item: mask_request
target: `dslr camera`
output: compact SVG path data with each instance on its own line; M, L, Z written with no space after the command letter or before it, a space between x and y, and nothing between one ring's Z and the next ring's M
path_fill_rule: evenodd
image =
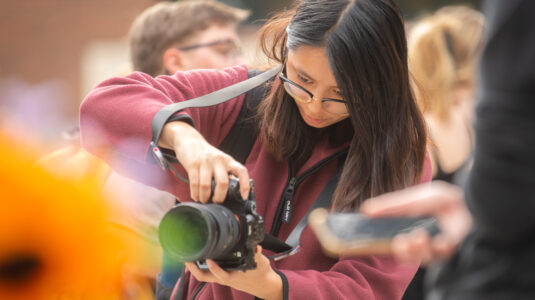
M196 262L200 269L207 269L205 259L212 259L221 267L226 270L247 270L256 268L254 257L256 245L264 239L264 222L262 217L256 213L256 203L254 198L253 183L251 179L251 189L247 201L242 199L239 188L239 180L231 178L229 184L228 192L222 205L216 204L182 203L175 206L165 214L159 225L159 240L164 251L175 260L185 262ZM216 184L212 181L212 190Z

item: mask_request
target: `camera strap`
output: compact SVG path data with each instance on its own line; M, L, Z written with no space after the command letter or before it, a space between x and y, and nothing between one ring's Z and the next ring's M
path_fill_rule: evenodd
M182 180L188 183L188 180L175 170L171 163L178 163L175 154L172 150L160 148L157 144L165 124L177 113L187 108L195 108L212 106L226 102L239 96L259 86L274 77L283 67L279 65L260 74L238 83L199 97L165 106L156 113L152 121L152 139L150 143L150 153L152 153L152 157L160 166L164 170L169 170Z

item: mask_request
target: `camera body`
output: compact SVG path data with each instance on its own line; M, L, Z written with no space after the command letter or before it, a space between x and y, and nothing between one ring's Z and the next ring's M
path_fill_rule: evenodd
M212 259L221 267L226 270L247 270L256 268L254 257L256 245L264 239L264 219L256 213L256 203L254 198L253 185L251 180L251 190L247 200L243 200L240 194L239 183L237 179L231 178L229 184L228 192L222 205L218 204L181 203L172 208L163 218L159 227L159 236L162 247L167 254L176 260L187 262L195 261L201 269L206 269L205 259Z

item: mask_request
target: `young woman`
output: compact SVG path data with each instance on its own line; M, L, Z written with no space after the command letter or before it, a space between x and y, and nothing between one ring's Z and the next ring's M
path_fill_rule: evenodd
M267 231L284 241L314 202L335 171L340 160L344 158L342 175L334 194L332 208L339 211L354 211L365 198L430 180L430 166L426 164L426 137L423 120L412 94L409 81L404 23L394 3L389 0L308 0L297 3L294 9L275 17L262 30L263 47L271 58L285 66L273 82L271 91L261 103L257 113L257 122L260 133L243 166L217 148L233 125L243 103L244 95L218 106L184 110L164 127L158 146L174 150L190 181L189 186L170 174L164 174L158 179L144 177L146 182L177 195L184 201L189 194L194 201L208 202L212 177L216 180L213 202L223 202L230 172L240 179L242 196L248 195L250 177L254 179L258 213L264 217ZM189 262L183 279L184 296L200 299L252 299L251 295L266 299L400 299L416 269L417 265L400 265L388 256L346 257L335 259L325 256L312 232L306 228L301 236L302 251L297 254L275 262L268 259L269 252L259 248L255 256L258 268L245 272L224 271L208 259L209 271L202 271ZM156 112L166 105L200 96L244 80L249 76L247 66L237 66L222 71L200 70L153 78L141 73L108 80L97 87L85 100L81 107L82 143L89 151L106 159L120 171L155 167L146 164L147 146L151 138L151 121ZM289 185L294 189L288 218L282 218L284 207L280 197Z
M430 148L433 170L433 179L460 184L470 168L473 139L472 126L475 101L475 93L476 67L484 41L484 18L482 13L466 6L447 6L440 9L432 15L415 23L410 32L408 40L410 70L417 82L416 97L429 127L429 135L433 143Z

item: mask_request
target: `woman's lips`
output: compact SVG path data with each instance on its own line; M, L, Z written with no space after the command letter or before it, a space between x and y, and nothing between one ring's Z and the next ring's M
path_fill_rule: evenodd
M323 122L323 119L318 118L314 118L310 116L305 114L306 119L311 123L315 124L319 124Z

